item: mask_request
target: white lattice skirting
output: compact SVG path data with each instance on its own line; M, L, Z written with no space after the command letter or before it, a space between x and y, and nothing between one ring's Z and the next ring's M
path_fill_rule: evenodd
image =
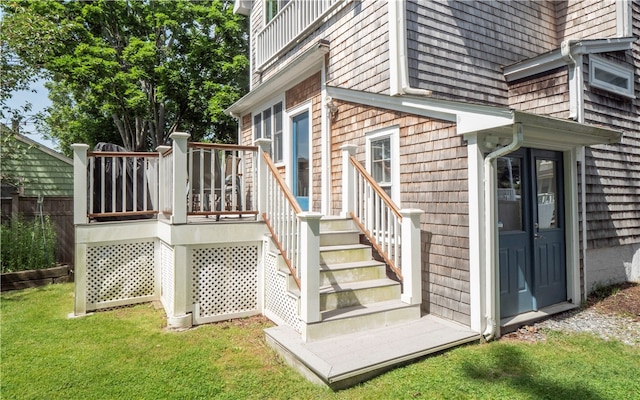
M258 297L258 245L239 245L237 246L196 248L191 249L192 283L192 297L194 306L193 319L194 324L198 324L245 316L259 314Z
M87 310L130 304L153 300L155 294L154 241L145 241L97 246L88 246L86 262L87 274Z
M298 299L289 293L287 289L287 276L278 272L278 255L265 249L264 253L265 289L265 315L279 325L285 324L290 326L298 332L301 332L302 327L298 312ZM269 246L263 246L266 249Z

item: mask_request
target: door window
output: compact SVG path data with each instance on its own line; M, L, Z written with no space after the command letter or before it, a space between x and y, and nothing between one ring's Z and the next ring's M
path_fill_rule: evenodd
M554 160L536 159L537 195L538 229L551 229L557 227L557 220L556 216L557 202L556 162Z
M522 159L518 157L504 157L497 160L497 197L499 205L498 210L498 228L502 231L520 231L524 230L522 216L522 198L521 183Z

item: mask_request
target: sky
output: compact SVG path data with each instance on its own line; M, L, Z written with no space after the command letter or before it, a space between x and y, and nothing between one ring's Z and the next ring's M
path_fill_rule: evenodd
M12 93L12 97L7 102L8 106L15 109L23 106L27 101L32 104L32 108L28 115L31 115L43 110L51 105L51 102L48 98L48 91L44 86L45 81L41 80L38 80L31 85L31 89L35 90L35 92L29 91L16 91ZM52 141L44 139L41 134L37 130L35 124L27 119L26 124L22 124L20 128L20 133L24 134L31 139L52 149L57 149L57 146ZM11 126L11 121L1 121L8 126Z

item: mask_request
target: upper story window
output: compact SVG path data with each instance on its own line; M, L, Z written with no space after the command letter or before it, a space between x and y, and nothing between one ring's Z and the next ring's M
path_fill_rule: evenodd
M278 163L283 161L283 104L281 101L265 108L261 112L254 113L253 120L254 139L265 138L272 140L271 156L272 156L274 162Z
M592 55L589 61L589 82L592 86L618 94L626 97L635 98L634 94L633 75L633 70L624 67L601 58L596 57Z
M265 0L265 24L270 22L276 15L290 0Z

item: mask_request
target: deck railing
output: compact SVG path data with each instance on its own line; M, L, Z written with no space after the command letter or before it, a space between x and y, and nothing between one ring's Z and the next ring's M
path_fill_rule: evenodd
M188 172L186 185L188 185L187 194L188 199L187 208L188 215L214 215L219 216L232 214L241 216L245 214L257 214L252 205L252 186L255 180L247 175L248 162L254 159L258 148L254 146L244 146L203 143L190 143L188 149L187 168Z
M116 218L123 217L150 216L158 213L158 153L126 152L113 152L97 151L87 153L88 166L87 170L88 192L87 214L89 218Z
M343 215L351 216L381 257L403 284L403 300L411 304L419 304L421 300L420 277L421 273L420 240L420 216L423 210L401 210L354 156L356 147L351 145L342 146L343 154Z
M290 0L274 17L264 28L257 36L256 49L256 64L258 71L276 57L280 52L284 51L290 46L300 41L305 35L313 30L316 24L338 4L343 0Z
M187 143L188 133L172 133L173 146L160 146L157 152L87 152L88 145L74 144L74 223L83 224L91 220L100 221L146 218L159 214L167 215L175 224L186 223L189 215L219 216L226 215L258 215L253 200L256 182L256 171L255 160L258 148L254 146L244 146L202 143Z

